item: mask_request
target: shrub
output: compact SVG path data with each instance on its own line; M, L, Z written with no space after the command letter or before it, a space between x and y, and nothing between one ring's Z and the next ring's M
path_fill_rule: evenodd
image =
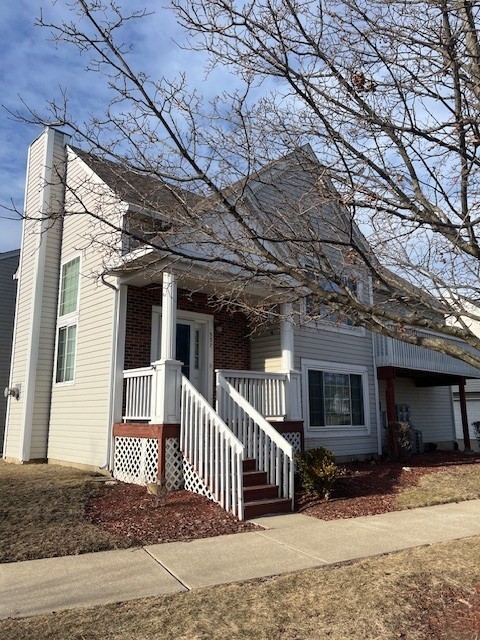
M480 422L478 421L476 421L472 423L474 430L475 435L480 445Z
M388 437L387 441L389 458L393 460L401 462L410 454L412 449L411 438L412 435L409 423L403 422L392 421L388 423Z
M329 451L320 447L295 454L296 471L300 478L302 486L305 490L318 496L328 498L332 488L338 469L333 454Z

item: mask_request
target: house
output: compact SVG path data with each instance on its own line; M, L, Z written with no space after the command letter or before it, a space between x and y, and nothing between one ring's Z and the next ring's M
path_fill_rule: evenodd
M0 298L2 302L0 309L0 390L3 391L9 384L10 365L15 313L15 307L17 283L15 277L19 263L20 250L14 250L0 253ZM0 447L3 447L7 401L3 392L0 396Z
M37 460L109 471L118 479L141 484L161 482L169 489L184 487L205 494L241 518L290 508L293 495L293 453L303 447L325 446L341 459L380 455L387 421L407 416L426 442L453 449L455 442L451 385L467 377L480 377L479 371L462 362L397 340L376 335L343 319L296 323L285 301L270 322L255 333L241 308L218 304L222 291L231 287L235 274L213 270L194 256L188 259L149 248L139 240L149 233L149 218L164 220L164 233L170 233L168 213L179 195L138 173L123 170L70 146L67 135L48 127L31 146L27 171L26 218L23 234L16 325L11 374L4 458L15 463ZM271 166L253 186L258 201L277 205L282 190L303 190L316 180L314 158L306 167L294 153ZM267 294L260 280L244 288L251 304L261 304ZM360 283L358 295L372 295L367 278ZM308 297L301 313L308 313ZM132 242L130 229L138 230Z
M480 381L477 379L471 379L466 381L465 388L465 397L467 412L467 421L471 447L474 450L479 450L479 444L473 423L480 421ZM454 414L457 441L460 447L464 447L464 439L460 395L460 391L457 386L453 386Z
M464 386L453 386L454 413L457 439L460 446L464 446L464 431L463 424L465 418L462 414L462 404L461 397L464 393L464 401L467 415L466 419L468 427L468 432L472 449L479 450L479 444L473 423L480 421L480 380L476 379L468 379ZM469 311L473 314L469 317L464 316L462 319L476 336L480 336L480 322L473 318L478 314L478 309L472 305L469 305Z

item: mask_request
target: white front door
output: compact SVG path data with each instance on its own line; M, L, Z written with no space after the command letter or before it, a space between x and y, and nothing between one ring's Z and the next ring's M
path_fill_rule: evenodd
M196 314L192 312L177 311L176 338L176 359L182 362L182 372L202 395L211 403L213 392L213 317L205 314ZM152 338L151 353L152 361L160 359L161 331L161 308L154 306L152 314Z

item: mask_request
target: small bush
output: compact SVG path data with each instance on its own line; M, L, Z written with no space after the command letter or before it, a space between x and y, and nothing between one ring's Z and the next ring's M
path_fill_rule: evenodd
M302 486L305 490L318 496L328 499L330 493L338 470L333 454L329 451L320 447L295 454L296 471L300 478Z
M411 438L412 434L410 425L405 422L392 421L388 423L388 440L387 438L388 454L390 459L396 461L401 462L410 454L412 449Z
M474 430L475 436L477 440L479 443L480 445L480 422L478 421L476 421L472 423Z

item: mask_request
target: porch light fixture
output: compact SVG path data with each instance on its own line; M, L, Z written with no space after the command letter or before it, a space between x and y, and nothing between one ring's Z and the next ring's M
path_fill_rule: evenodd
M20 388L19 386L16 386L12 387L5 387L4 392L4 397L7 398L10 396L16 398L14 399L19 400L20 394Z
M220 325L216 325L214 329L215 331L215 333L219 334L223 332L223 327Z

